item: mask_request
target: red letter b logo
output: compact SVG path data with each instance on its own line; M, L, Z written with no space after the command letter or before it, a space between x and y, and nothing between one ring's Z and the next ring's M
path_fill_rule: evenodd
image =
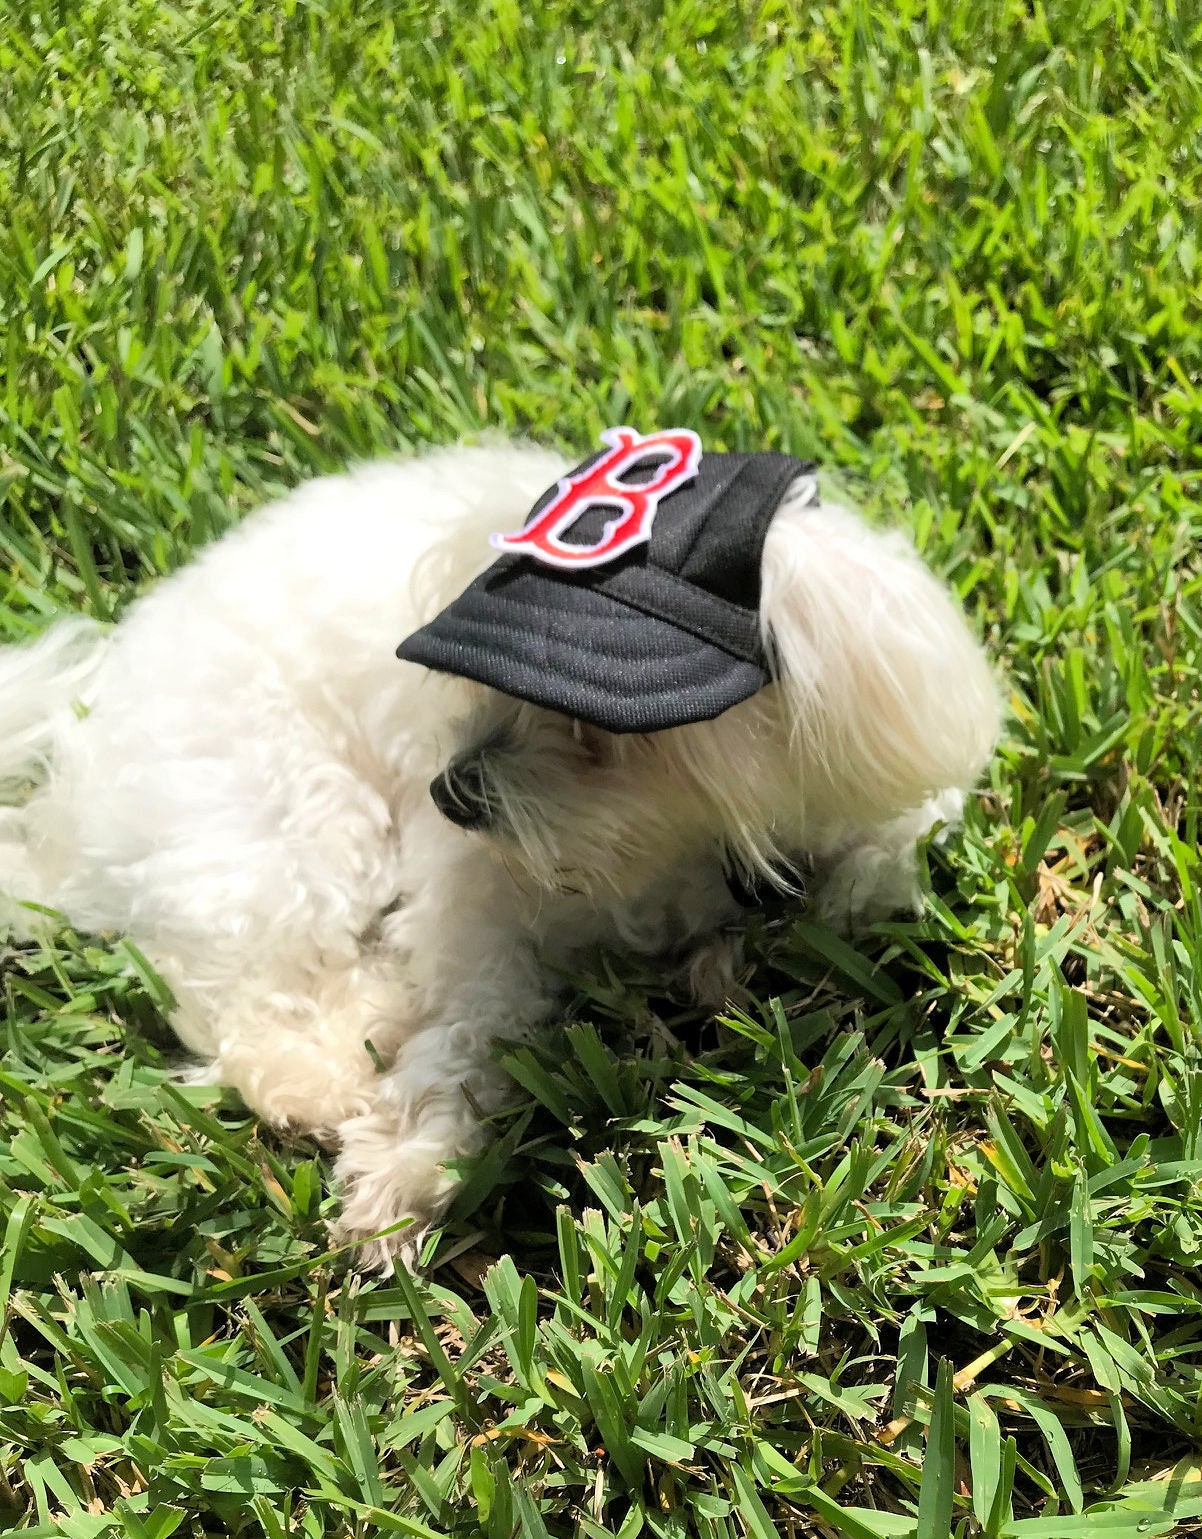
M669 429L643 437L626 426L603 431L601 437L609 450L586 469L559 481L554 497L542 511L518 533L491 535L491 544L501 551L525 554L563 569L581 569L610 562L650 537L655 513L661 499L697 475L702 450L699 436L691 430ZM602 536L593 544L566 543L562 537L587 509L598 507L615 508L617 516L606 522ZM645 461L659 460L650 478L636 485L622 479Z

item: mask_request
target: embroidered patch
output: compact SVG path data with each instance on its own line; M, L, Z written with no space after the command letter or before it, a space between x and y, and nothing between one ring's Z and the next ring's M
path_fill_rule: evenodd
M690 429L669 429L643 436L627 426L604 430L601 437L609 450L584 469L561 479L550 502L517 534L492 534L489 542L500 551L529 555L548 565L571 570L607 564L650 538L656 510L661 500L697 475L703 451L699 436ZM591 508L613 508L617 516L606 521L601 537L593 543L568 543L562 536ZM648 478L636 484L624 479L651 460L656 462Z

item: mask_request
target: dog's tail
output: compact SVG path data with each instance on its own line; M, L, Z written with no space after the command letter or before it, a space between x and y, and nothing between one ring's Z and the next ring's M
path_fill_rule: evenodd
M110 635L96 623L79 616L61 620L31 644L0 647L0 803L13 804L31 787L44 780L52 768L56 747L79 713L87 709Z
M33 805L42 800L37 791L53 778L70 735L92 700L110 633L85 618L70 618L53 625L43 636L30 644L0 647L0 935L23 937L35 933L38 922L26 904L53 906L55 887L29 823Z

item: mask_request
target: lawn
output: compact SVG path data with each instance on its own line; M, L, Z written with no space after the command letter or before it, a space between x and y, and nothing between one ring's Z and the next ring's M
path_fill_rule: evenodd
M108 616L271 493L355 459L503 428L580 449L608 424L695 426L713 448L775 447L822 459L875 517L902 522L958 591L1006 676L1007 736L960 838L929 855L931 898L921 919L882 926L850 948L785 905L749 921L747 991L718 1023L692 1012L657 972L612 959L581 979L570 1020L510 1062L521 1092L417 1279L360 1277L328 1246L329 1170L320 1150L274 1138L220 1091L174 1084L161 985L129 946L74 934L3 954L0 1096L0 1531L69 1536L566 1536L1123 1539L1202 1532L1202 908L1195 767L1201 746L1202 18L1188 0L643 0L642 4L333 0L18 0L0 28L0 636L17 641L67 609Z

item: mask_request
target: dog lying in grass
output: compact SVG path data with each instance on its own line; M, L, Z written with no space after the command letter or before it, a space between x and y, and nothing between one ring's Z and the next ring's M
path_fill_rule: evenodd
M445 449L311 483L257 514L135 603L115 629L67 618L30 645L0 651L0 925L21 933L44 921L30 903L59 911L84 931L126 933L160 971L177 1001L171 1024L205 1076L232 1086L262 1118L334 1144L345 1235L369 1237L409 1216L415 1223L375 1249L382 1264L444 1206L456 1183L446 1164L475 1152L507 1088L489 1044L531 1029L554 1009L559 971L597 945L678 957L705 949L739 912L726 878L771 875L805 857L815 865L818 916L841 927L914 904L917 842L935 823L952 821L990 754L1000 722L995 682L954 601L899 534L873 530L847 507L821 501L813 470L781 456L709 456L689 432L641 436L623 428L606 435L607 448L571 474L558 454L525 445Z

